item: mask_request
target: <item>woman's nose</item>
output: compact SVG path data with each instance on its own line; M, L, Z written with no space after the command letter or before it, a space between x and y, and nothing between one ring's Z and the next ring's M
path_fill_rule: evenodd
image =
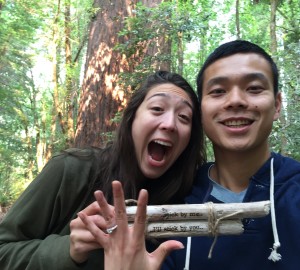
M163 116L160 126L163 129L173 131L177 128L176 121L176 115L175 117L174 113L169 112L171 113L167 113Z

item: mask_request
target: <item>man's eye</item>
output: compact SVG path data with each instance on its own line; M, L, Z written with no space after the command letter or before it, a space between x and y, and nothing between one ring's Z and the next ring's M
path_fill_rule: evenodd
M249 87L248 86L248 91L252 92L253 93L259 93L263 91L264 89L262 86L258 85L253 85Z
M209 94L213 95L217 95L225 93L225 90L220 88L216 88L218 89L214 89L209 92Z

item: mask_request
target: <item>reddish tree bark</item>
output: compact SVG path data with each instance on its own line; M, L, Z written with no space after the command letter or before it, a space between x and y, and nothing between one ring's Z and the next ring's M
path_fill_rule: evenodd
M132 16L132 11L138 1L120 0L116 1L104 0L94 0L94 7L99 9L95 20L91 22L85 70L85 75L82 89L75 139L75 147L92 146L101 146L107 142L107 134L115 130L116 125L112 120L117 112L125 106L126 102L126 98L124 90L118 84L118 75L122 72L134 72L134 65L128 64L128 60L125 56L120 54L114 47L119 43L124 43L127 37L119 37L118 32L124 28L124 21L127 16ZM148 6L161 2L161 0L144 1L141 1Z
M100 146L105 142L106 138L105 133L114 130L115 127L111 120L114 115L119 109L123 101L122 91L117 87L117 78L120 71L129 69L124 58L119 53L114 50L114 46L120 41L117 33L123 28L123 21L125 17L130 15L131 9L131 1L122 0L118 1L102 0L95 0L94 7L99 9L95 20L91 22L85 70L85 75L80 103L78 119L75 140L75 146L84 146L88 145L95 146Z

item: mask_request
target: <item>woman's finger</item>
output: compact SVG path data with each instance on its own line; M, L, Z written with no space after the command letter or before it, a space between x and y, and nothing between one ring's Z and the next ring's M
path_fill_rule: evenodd
M90 219L89 218L84 212L79 212L78 215L79 217L99 244L104 248L107 246L108 240L107 235Z
M148 192L145 190L141 190L139 194L138 202L137 205L137 209L134 222L134 236L137 242L140 239L144 239L145 230L147 218L147 210L148 196Z
M118 226L118 231L125 232L126 228L127 230L128 224L126 210L124 195L121 183L118 181L113 181L112 184L114 201L115 211L115 215L116 223Z
M175 240L170 240L163 242L156 250L151 253L151 259L154 266L154 269L160 269L160 267L162 264L164 260L170 253L170 252L175 250L184 249L184 245L180 242Z
M114 227L116 224L115 219L115 215L113 209L107 202L102 192L103 191L96 191L94 194L95 197L101 209L103 218L105 219L106 223L106 229Z
M85 214L89 216L94 215L101 214L101 209L98 203L96 201L92 203L85 208L86 209L81 210L81 212L85 212Z

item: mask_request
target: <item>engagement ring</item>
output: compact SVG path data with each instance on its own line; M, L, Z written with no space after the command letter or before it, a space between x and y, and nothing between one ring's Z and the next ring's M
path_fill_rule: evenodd
M118 226L119 225L115 225L111 227L106 229L107 234L111 234Z

